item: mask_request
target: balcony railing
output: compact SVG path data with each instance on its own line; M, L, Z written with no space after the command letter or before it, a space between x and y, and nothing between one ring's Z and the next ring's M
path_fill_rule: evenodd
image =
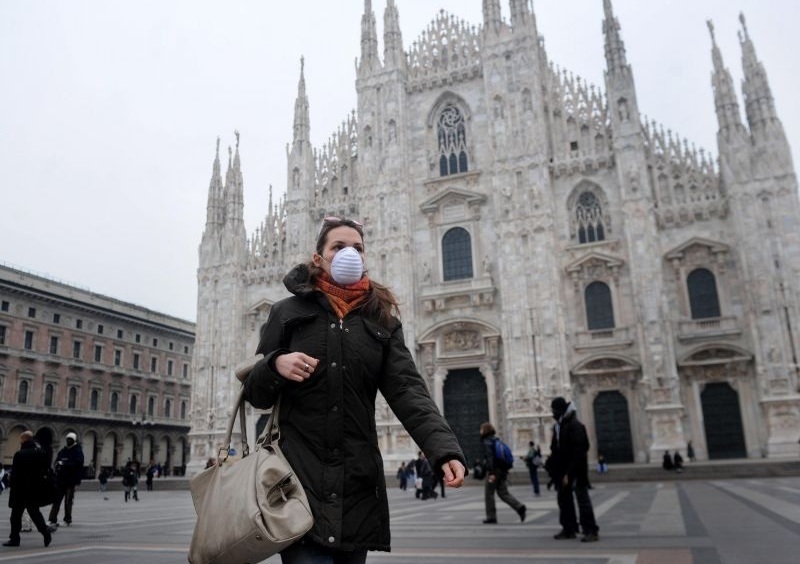
M632 332L630 327L616 327L596 330L575 332L575 349L595 348L622 347L633 344Z
M683 341L698 339L716 338L726 336L737 336L741 334L742 330L740 325L736 316L725 316L721 317L686 320L678 321L678 340Z

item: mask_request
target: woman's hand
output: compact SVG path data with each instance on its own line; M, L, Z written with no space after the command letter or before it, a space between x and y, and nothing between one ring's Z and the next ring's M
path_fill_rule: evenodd
M301 352L293 352L277 356L274 361L277 372L286 379L291 381L302 382L309 378L314 371L319 361L319 360L309 356Z
M462 486L463 484L465 473L465 467L461 462L455 459L452 459L442 465L441 469L442 469L444 477L444 482L447 487L457 488Z

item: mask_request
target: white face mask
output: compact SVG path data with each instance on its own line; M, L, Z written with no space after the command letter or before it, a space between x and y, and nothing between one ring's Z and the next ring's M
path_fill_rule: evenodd
M338 284L344 286L350 285L359 281L362 277L364 268L361 256L353 247L344 247L337 252L331 262L331 274L334 281Z

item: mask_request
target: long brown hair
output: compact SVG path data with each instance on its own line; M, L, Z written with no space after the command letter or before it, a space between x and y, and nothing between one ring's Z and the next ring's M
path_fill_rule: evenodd
M396 297L388 287L375 281L374 279L370 279L370 288L367 298L361 307L362 314L376 320L383 325L390 328L394 323L394 318L400 318L399 304ZM355 229L361 237L363 243L364 239L363 226L359 223L351 219L335 218L324 218L316 243L316 252L321 255L327 240L328 233L335 228L343 226ZM310 275L308 283L313 286L316 279L323 275L324 270L316 266L311 261L307 264Z

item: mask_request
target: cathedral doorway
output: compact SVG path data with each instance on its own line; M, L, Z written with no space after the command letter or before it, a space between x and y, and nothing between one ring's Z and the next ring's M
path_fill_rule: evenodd
M746 451L738 393L726 382L714 382L706 384L701 394L701 401L707 446L709 459L719 459L742 458L746 457Z
M484 377L477 368L449 370L443 388L443 402L444 416L455 433L468 463L468 467L472 467L475 462L483 458L482 449L479 433L480 424L489 420L487 389Z
M593 403L598 456L602 454L608 463L634 463L633 449L627 400L618 390L599 392Z

